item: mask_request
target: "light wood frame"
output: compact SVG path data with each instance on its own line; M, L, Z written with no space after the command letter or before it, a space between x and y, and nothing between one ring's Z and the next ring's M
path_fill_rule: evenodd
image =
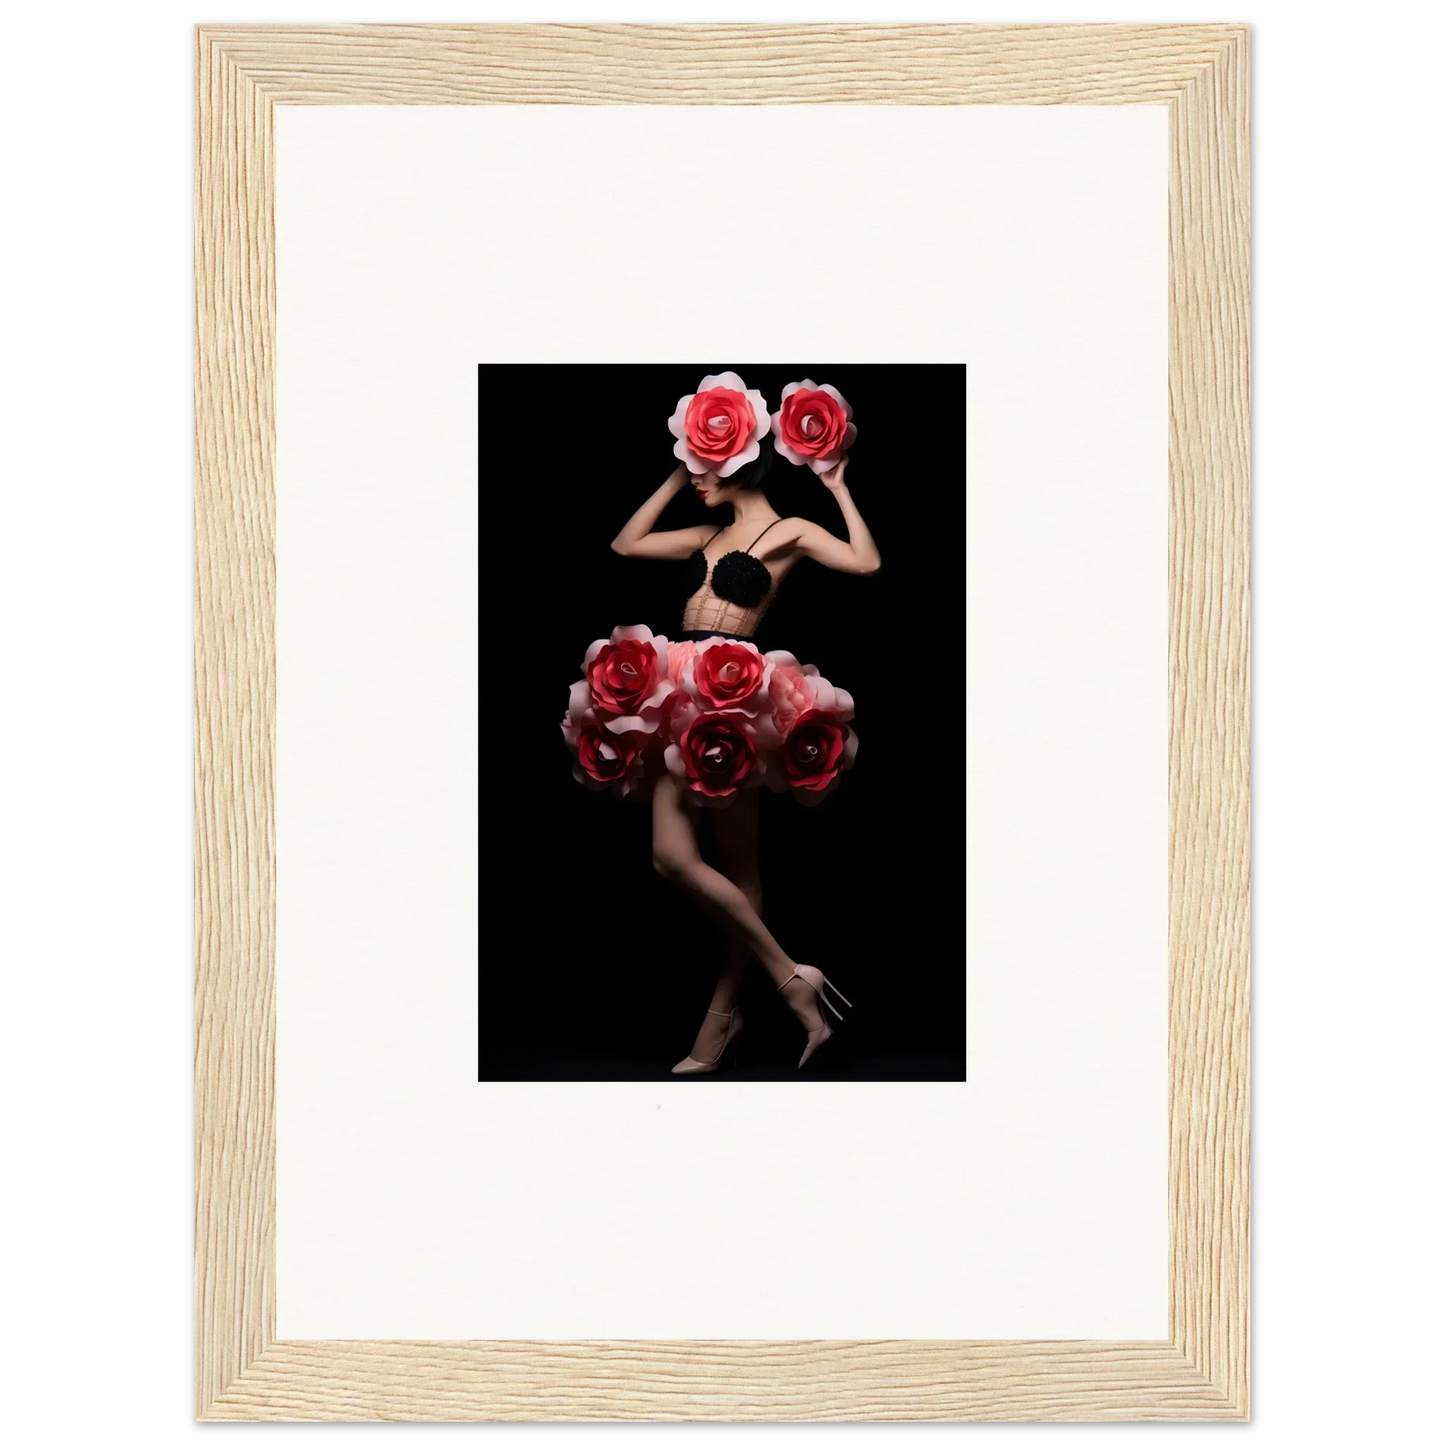
M1242 26L359 26L198 28L196 32L196 1400L199 1419L1235 1420L1248 1418L1248 30ZM276 105L510 103L1167 105L1170 114L1170 1277L1169 1340L1134 1343L1076 1341L286 1341L275 1338L274 654L275 262L273 120Z

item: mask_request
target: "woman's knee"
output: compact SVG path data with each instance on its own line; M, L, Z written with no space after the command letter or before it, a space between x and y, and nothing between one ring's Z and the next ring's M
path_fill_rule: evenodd
M653 866L657 873L668 882L680 885L688 885L696 866L697 860L687 852L665 847L655 847L653 853Z

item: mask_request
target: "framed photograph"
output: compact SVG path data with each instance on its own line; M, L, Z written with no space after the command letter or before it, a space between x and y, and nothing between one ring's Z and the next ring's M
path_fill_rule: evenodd
M1239 1420L1248 1416L1248 32L1243 26L202 26L196 30L197 1418L212 1420Z

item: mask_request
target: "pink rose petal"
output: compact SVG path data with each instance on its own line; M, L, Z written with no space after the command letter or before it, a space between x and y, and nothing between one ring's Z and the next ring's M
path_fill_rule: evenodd
M657 717L644 717L632 715L615 716L609 717L601 724L606 730L616 733L636 732L651 733L657 731L661 720Z
M757 459L760 453L760 445L757 439L753 439L748 444L746 448L729 459L716 469L716 474L720 479L730 476L747 463Z
M736 372L728 371L721 374L705 376L698 388L699 392L713 389L717 387L723 387L740 392L746 393L747 389L743 380Z
M679 440L673 448L674 455L682 462L693 475L702 475L711 470L710 464L706 462L692 451L685 441Z

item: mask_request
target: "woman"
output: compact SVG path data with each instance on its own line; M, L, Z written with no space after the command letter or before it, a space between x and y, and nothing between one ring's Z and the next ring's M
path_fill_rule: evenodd
M879 552L845 484L847 458L843 448L854 436L850 408L844 415L834 408L837 436L825 437L818 431L830 418L792 417L793 428L772 418L777 451L812 468L837 501L848 533L846 542L804 518L778 516L762 488L776 459L773 435L758 434L715 469L696 470L709 456L689 448L681 424L673 427L684 462L631 517L611 545L625 557L691 561L691 590L684 612L681 642L699 644L715 639L750 640L783 580L800 560L808 557L834 570L865 576L879 572ZM652 796L654 862L660 875L687 891L724 932L727 945L722 971L690 1052L672 1071L679 1074L713 1072L742 1029L738 1001L749 955L758 959L807 1033L800 1069L833 1034L823 1006L841 1018L826 991L836 992L818 968L794 962L762 921L757 844L757 789L740 789L727 807L711 808L720 870L706 864L698 847L698 829L705 803L671 766L654 780ZM652 530L667 505L689 484L709 510L731 508L731 518L718 527L696 526L661 532ZM787 388L782 416L787 419L789 398L803 388L803 400L822 391L806 381ZM810 447L815 431L820 439L810 453L789 446Z

